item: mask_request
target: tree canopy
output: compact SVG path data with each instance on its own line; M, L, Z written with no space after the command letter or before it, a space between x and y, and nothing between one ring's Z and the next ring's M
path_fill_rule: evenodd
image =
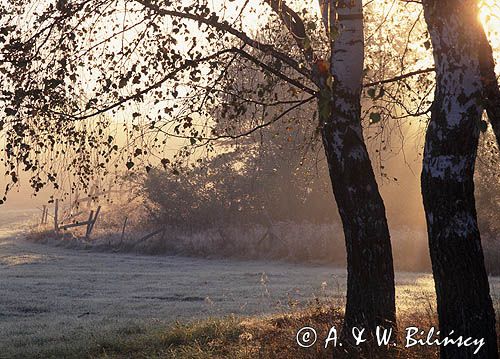
M6 143L5 166L14 184L22 171L30 172L31 184L36 191L50 183L57 187L66 182L81 182L84 187L96 176L105 176L123 169L143 168L147 170L159 164L178 170L192 155L239 143L246 137L259 133L285 119L308 119L311 128L304 141L314 141L316 109L308 103L319 96L311 66L320 66L328 57L328 39L336 36L323 31L316 4L265 1L256 3L223 1L212 3L201 1L164 2L148 1L12 1L2 7L1 42L4 113L1 124ZM384 1L384 5L368 3L365 8L367 56L365 71L366 85L364 117L371 128L368 136L377 139L380 153L393 133L403 121L428 112L432 88L431 71L424 61L414 61L430 47L417 4ZM62 167L73 175L64 180L57 174ZM179 149L173 155L172 147Z

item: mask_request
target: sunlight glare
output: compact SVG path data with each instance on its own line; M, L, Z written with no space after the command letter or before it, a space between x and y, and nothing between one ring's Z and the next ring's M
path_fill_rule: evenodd
M500 34L498 29L500 29L500 5L497 1L493 0L481 0L480 3L480 13L479 17L484 27L489 40L492 46L494 53L495 58L497 61L497 66L496 68L497 72L500 70L498 58L500 51Z

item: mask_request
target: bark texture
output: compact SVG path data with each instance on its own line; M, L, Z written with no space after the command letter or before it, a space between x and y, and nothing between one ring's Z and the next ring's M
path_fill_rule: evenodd
M328 164L334 194L343 224L347 253L347 298L344 329L350 336L352 326L364 327L369 332L373 333L377 325L392 327L395 322L395 296L393 263L390 239L384 204L379 191L362 133L360 96L362 88L364 49L362 7L361 0L354 1L338 1L335 8L330 10L330 16L336 13L336 29L329 32L337 34L333 37L330 70L332 78L324 78L319 105L319 109L323 142Z
M483 87L480 71L477 11L477 0L424 0L424 15L431 37L436 68L436 90L431 119L426 136L421 182L435 285L436 289L441 338L484 338L485 344L477 354L472 354L476 348L453 345L441 346L441 358L498 358L495 328L495 315L490 295L475 207L473 176L479 135L479 125L483 111Z

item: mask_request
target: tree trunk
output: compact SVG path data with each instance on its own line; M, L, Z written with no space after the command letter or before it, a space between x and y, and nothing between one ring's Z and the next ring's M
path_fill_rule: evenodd
M479 62L482 82L483 82L484 91L483 95L485 100L485 104L488 117L491 124L499 146L500 148L500 88L499 88L495 72L495 63L492 48L481 24L478 25L479 49Z
M362 5L361 0L352 1L337 1L338 30L332 46L330 69L332 78L324 77L319 100L319 114L322 137L334 194L343 224L347 253L347 298L344 327L344 332L350 336L351 328L355 326L366 328L372 335L377 325L393 328L395 321L395 296L393 262L390 239L384 204L379 191L362 133L360 99L362 87L364 52Z
M437 300L441 339L462 337L484 338L485 344L477 354L473 355L475 348L455 345L441 346L441 358L498 358L495 328L495 315L490 295L476 215L473 177L479 134L479 126L483 110L481 97L483 92L478 55L477 4L476 0L425 0L424 5L425 18L431 37L436 68L436 91L430 122L427 130L421 181Z

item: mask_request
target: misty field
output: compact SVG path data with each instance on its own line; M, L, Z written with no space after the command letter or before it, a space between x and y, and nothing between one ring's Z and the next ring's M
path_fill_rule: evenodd
M314 266L256 261L212 260L166 256L149 256L74 250L27 242L15 224L8 228L4 227L0 235L0 285L2 292L0 299L0 358L27 357L81 357L104 356L108 352L128 350L128 344L143 340L150 343L158 334L179 331L179 324L207 318L236 317L225 322L207 322L192 325L202 331L216 330L219 334L238 328L233 324L251 316L288 313L317 304L330 304L339 307L344 303L346 271L326 266ZM407 318L417 312L432 319L435 309L431 274L397 273L398 313ZM493 276L490 280L495 307L500 307L500 278ZM2 222L8 221L8 215L3 215ZM18 213L12 214L13 218L23 217Z

